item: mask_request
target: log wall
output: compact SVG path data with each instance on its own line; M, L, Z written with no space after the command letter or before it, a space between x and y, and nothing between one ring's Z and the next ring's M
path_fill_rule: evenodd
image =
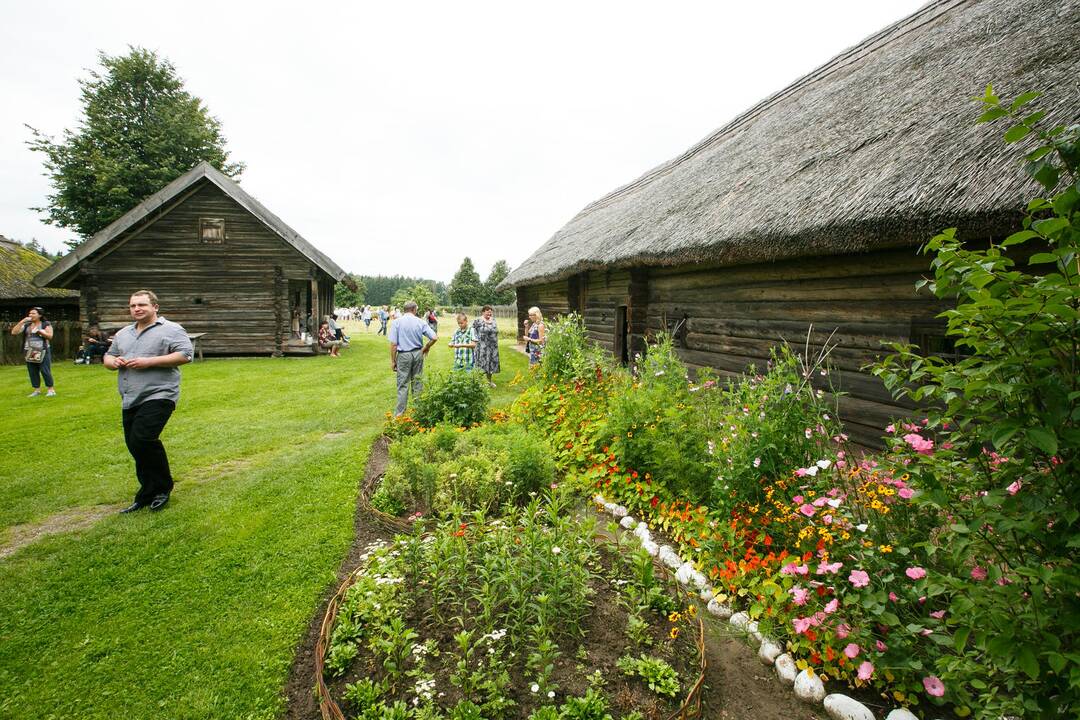
M944 326L934 316L949 306L927 293L916 293L915 283L929 272L928 260L909 249L844 256L730 267L679 266L670 268L595 271L559 282L518 288L520 323L528 306L539 305L548 318L580 307L590 338L608 351L617 351L616 319L619 306L628 308L630 356L643 350L646 338L662 331L673 332L680 357L691 368L711 367L722 376L733 377L752 368L763 369L772 349L786 341L795 351L818 352L834 329L831 377L818 379L819 386L830 386L843 394L839 399L840 416L853 440L867 446L879 445L884 427L893 418L910 414L915 407L908 401L894 401L881 382L861 369L889 351L882 342L920 342L920 333Z
M772 348L786 341L796 352L818 352L834 330L833 342L839 345L831 354L832 376L818 381L844 393L839 399L839 412L852 439L864 445L877 445L890 419L909 414L914 406L906 401L894 401L881 382L861 369L888 352L882 342L917 342L912 329L940 326L934 316L949 306L927 292L917 293L914 284L929 271L929 260L908 249L844 256L721 268L676 267L651 269L648 284L648 333L678 327L676 346L681 357L690 367L710 367L729 377L753 367L762 370Z
M132 229L112 243L105 252L84 262L81 271L81 314L85 321L111 327L130 322L126 304L132 290L147 288L159 296L161 315L184 326L189 333L207 333L201 344L207 354L277 353L281 350L282 340L289 337L288 279L312 283L312 297L318 299L319 315L330 311L334 280L214 185L206 182L199 184L166 214ZM202 217L225 218L225 241L219 244L201 242L198 223Z

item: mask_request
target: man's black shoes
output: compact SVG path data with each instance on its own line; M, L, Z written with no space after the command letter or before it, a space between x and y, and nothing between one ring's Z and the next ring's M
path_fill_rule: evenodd
M165 507L169 499L169 494L159 494L154 497L149 506L150 511L158 511Z
M122 514L131 513L143 508L147 506L146 505L137 501L129 506L119 511Z

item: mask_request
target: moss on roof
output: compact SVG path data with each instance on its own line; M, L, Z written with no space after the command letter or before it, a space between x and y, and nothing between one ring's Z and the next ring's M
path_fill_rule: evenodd
M78 292L63 289L43 288L34 285L32 280L35 275L52 264L51 260L31 250L6 239L0 239L0 299L31 298L57 298L78 297Z

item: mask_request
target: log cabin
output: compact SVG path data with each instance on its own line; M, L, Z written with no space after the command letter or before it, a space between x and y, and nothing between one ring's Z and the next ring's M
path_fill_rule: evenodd
M763 365L772 347L781 342L817 350L834 330L832 388L840 392L840 413L854 441L875 446L890 419L910 413L912 405L894 399L863 367L883 353L882 342L913 342L929 353L949 350L938 315L947 305L914 287L931 266L917 248L942 229L957 226L962 238L975 244L1019 230L1023 205L1041 191L1020 169L1024 145L1005 145L1002 124L976 125L980 97L990 82L1003 99L1033 90L1045 93L1035 104L1059 124L1077 123L1080 93L1080 4L1071 0L937 0L879 32L741 114L680 155L585 207L506 278L500 287L517 290L519 323L533 304L549 316L573 311L581 314L592 338L625 363L644 350L649 335L672 330L680 355L691 368L710 367L728 376Z
M294 333L297 315L301 326L309 313L315 319L332 312L335 282L348 279L344 271L233 181L205 161L158 191L35 277L38 286L79 289L81 317L111 330L130 322L126 305L131 291L146 288L158 294L162 315L184 326L190 335L201 334L200 349L208 355L312 354L313 342Z

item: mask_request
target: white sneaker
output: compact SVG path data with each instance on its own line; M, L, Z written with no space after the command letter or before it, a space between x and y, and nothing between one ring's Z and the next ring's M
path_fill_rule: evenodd
M48 390L46 394L46 397L55 397L57 393L53 390Z
M33 392L28 395L28 397L36 397L41 395L41 394L40 390L34 390Z

